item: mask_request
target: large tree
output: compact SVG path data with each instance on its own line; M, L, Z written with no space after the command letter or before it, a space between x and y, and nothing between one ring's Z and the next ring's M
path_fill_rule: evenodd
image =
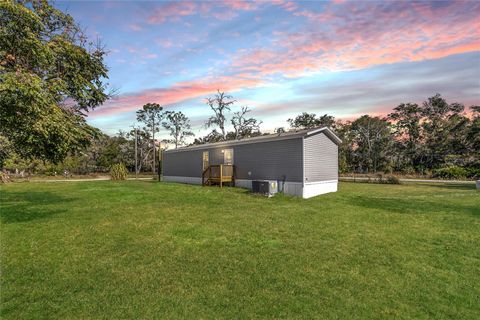
M234 128L234 133L235 139L239 139L246 138L256 135L260 134L260 126L262 122L252 117L247 117L247 114L251 111L247 106L243 106L240 111L235 112L231 120L231 122Z
M170 136L173 138L167 141L173 143L177 149L179 146L184 145L187 137L194 135L191 129L190 120L181 112L167 111L165 117L167 121L163 122L164 128L170 131Z
M354 160L358 170L365 172L375 172L378 170L389 170L390 165L391 147L392 137L390 123L385 119L377 117L372 117L367 115L363 115L351 123L350 130L350 136L354 154Z
M449 104L440 94L436 94L425 101L422 106L422 113L424 117L422 123L423 137L425 160L423 165L428 169L434 169L442 166L445 163L447 155L465 153L465 141L459 141L457 133L467 125L468 120L463 114L464 108L464 104L454 103Z
M389 120L393 122L394 133L396 138L397 157L396 161L397 169L407 168L416 169L422 162L423 155L422 144L422 123L423 115L422 108L415 103L403 103L394 108L393 112L388 115Z
M474 153L478 156L479 166L480 164L480 106L471 106L472 117L472 121L470 125L469 130L467 134L467 139L469 142L470 147L470 151Z
M389 116L395 133L396 155L396 169L409 172L415 171L424 173L448 165L468 166L472 161L471 140L468 135L472 122L464 112L464 106L459 103L448 103L439 93L425 100L420 106L414 103L404 103L397 106Z
M145 124L144 130L151 132L152 136L152 151L153 155L152 166L152 172L155 173L155 168L157 159L156 156L156 148L155 133L159 131L160 126L165 116L164 112L162 112L163 108L159 104L155 103L147 103L141 109L137 111L137 121L141 122Z
M71 16L54 8L46 1L17 1L5 0L0 2L0 134L9 140L15 152L24 157L34 157L54 162L62 161L68 154L84 148L99 131L87 125L84 117L85 113L103 103L109 96L106 91L107 68L104 63L105 50L99 45L87 41L84 35Z
M226 139L226 131L225 126L226 116L226 112L230 111L232 106L236 101L232 96L218 90L216 95L212 98L207 98L206 103L211 109L215 113L207 121L205 125L208 128L216 126L220 129L220 133L222 137L222 141Z

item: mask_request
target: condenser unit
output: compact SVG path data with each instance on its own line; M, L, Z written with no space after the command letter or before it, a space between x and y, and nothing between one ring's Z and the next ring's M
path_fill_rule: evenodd
M256 180L252 181L252 192L262 194L271 197L277 193L278 191L278 185L277 181L273 180Z

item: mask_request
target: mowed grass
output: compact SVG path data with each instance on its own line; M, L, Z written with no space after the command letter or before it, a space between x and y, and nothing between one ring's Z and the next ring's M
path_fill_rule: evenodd
M240 318L304 318L339 319L363 318L380 319L390 318L475 319L480 318L480 194L473 185L384 185L341 183L338 192L306 200L284 196L268 198L253 195L241 189L205 187L142 181L112 182L19 183L1 186L1 319L67 319Z

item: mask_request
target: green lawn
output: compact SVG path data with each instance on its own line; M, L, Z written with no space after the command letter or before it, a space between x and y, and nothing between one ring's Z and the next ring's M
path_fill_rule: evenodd
M479 319L480 313L480 193L471 185L384 185L341 183L339 192L305 200L283 196L268 198L252 195L241 189L204 187L143 181L99 182L18 183L1 186L1 319L7 319L234 318L377 318Z

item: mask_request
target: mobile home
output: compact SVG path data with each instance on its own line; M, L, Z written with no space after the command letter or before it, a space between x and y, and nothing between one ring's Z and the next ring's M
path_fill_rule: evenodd
M314 129L260 136L253 138L198 145L165 151L163 157L163 180L166 181L195 184L200 184L215 181L221 184L225 182L233 184L238 187L252 188L252 182L257 180L274 181L278 182L278 190L287 194L308 198L322 194L337 191L338 177L338 146L341 142L334 132L326 127Z

